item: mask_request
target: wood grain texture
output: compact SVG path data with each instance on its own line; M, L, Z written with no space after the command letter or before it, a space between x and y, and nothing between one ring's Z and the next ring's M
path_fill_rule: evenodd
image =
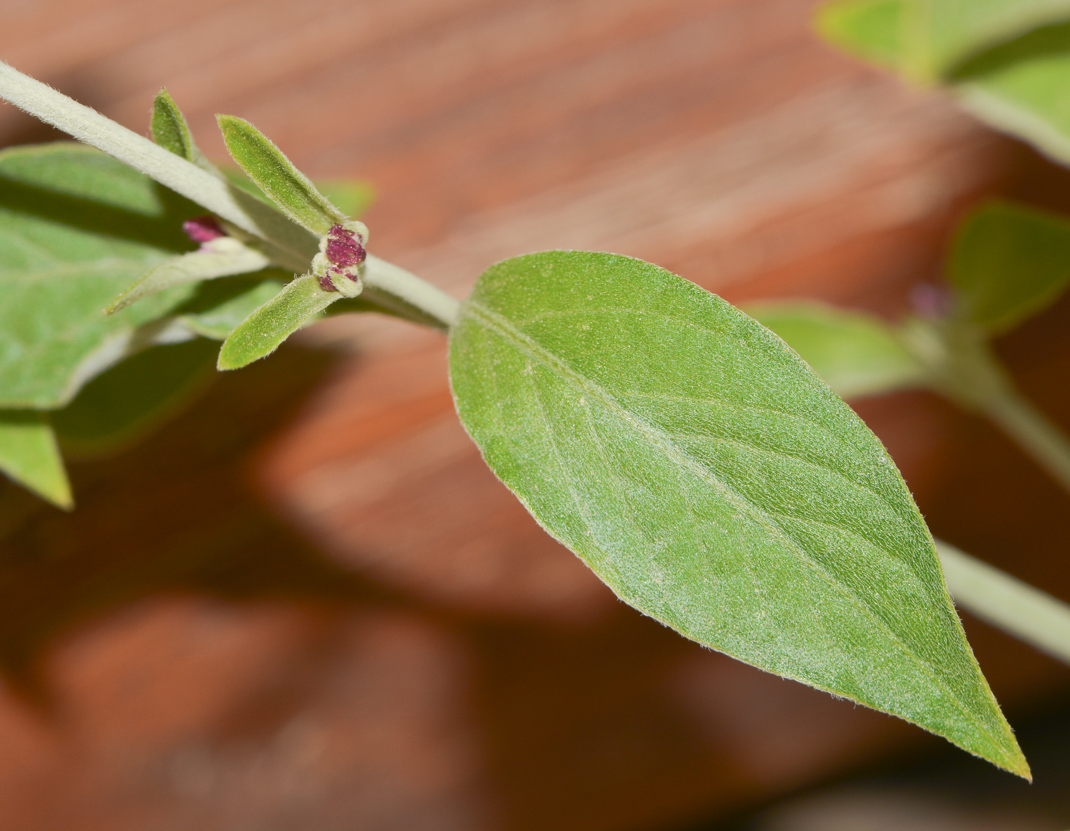
M566 551L546 537L485 468L451 412L442 337L381 318L339 318L312 328L268 362L224 379L182 420L120 457L74 465L78 513L61 517L6 489L0 524L14 530L0 559L0 827L14 829L527 829L640 830L722 815L906 747L932 747L918 731L704 651L623 607ZM461 295L485 266L504 257L557 246L616 251L654 261L734 300L804 294L897 316L913 282L934 278L954 215L981 193L999 191L1065 210L1067 176L973 122L940 97L906 89L829 51L809 34L810 0L188 0L5 0L0 42L3 59L144 132L153 94L166 84L210 157L224 156L213 114L227 111L256 123L309 175L366 177L380 194L368 218L372 250ZM908 394L858 404L899 462L936 532L1070 597L1060 544L1070 533L1065 497L990 428L924 395ZM1065 303L1001 346L1047 412L1070 426L1070 398L1045 380L1069 369ZM1023 706L1068 682L1057 666L968 621L980 659L1000 699ZM0 107L0 144L45 140L53 134L8 107Z

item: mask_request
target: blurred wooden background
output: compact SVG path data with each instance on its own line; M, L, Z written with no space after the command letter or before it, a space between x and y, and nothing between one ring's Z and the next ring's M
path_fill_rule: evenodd
M547 538L485 468L451 412L442 337L383 319L339 318L311 329L269 361L221 379L182 420L117 458L73 465L78 510L67 517L9 492L4 522L16 529L0 556L0 829L57 829L399 829L637 831L711 820L874 760L936 748L922 732L703 650L622 606L571 554ZM912 284L935 278L953 217L982 194L998 192L1070 209L1068 177L1020 145L986 131L939 96L910 90L829 50L808 29L813 0L186 0L0 0L0 58L143 132L154 92L166 84L210 157L224 156L212 114L227 111L252 120L309 175L364 177L380 194L369 216L373 250L460 295L484 267L505 256L561 246L615 251L654 261L732 300L806 295L897 316ZM928 396L907 393L857 405L892 450L936 533L1069 599L1067 498L990 427ZM1000 345L1027 390L1052 417L1070 428L1070 359L1070 308L1066 302ZM1012 720L1070 687L1070 675L1053 662L967 618L974 649ZM1 106L0 146L53 139L51 130Z

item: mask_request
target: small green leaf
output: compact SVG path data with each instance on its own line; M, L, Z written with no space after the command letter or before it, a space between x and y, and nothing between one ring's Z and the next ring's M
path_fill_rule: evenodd
M111 314L143 298L177 286L225 277L257 272L269 266L271 262L266 256L232 237L221 237L203 244L199 250L175 257L153 268L135 284L127 289L106 308L106 313Z
M969 215L959 228L952 246L949 267L949 278L959 294L962 316L991 333L1004 332L1053 303L1070 283L1070 221L1058 215L1007 202L995 201L982 206Z
M459 416L489 465L552 535L576 552L624 601L700 643L784 677L795 679L911 721L1008 770L1028 777L1028 767L975 661L945 589L933 542L899 473L876 437L780 339L727 303L661 268L624 257L580 252L548 252L500 262L482 275L450 335L450 378Z
M318 192L313 183L297 169L275 145L248 122L234 116L220 115L217 119L228 150L235 161L277 206L295 222L321 236L326 235L332 225L344 223L347 219L328 199Z
M70 486L53 431L47 416L43 413L26 410L0 410L0 472L57 506L66 509L74 507Z
M87 384L69 406L52 414L52 424L64 451L82 456L94 456L113 452L132 445L167 421L195 399L214 377L214 365L218 346L201 338L184 343L151 348L113 367Z
M907 387L924 385L924 369L899 341L892 327L878 318L867 314L842 310L816 303L787 301L747 305L744 310L790 345L839 396L847 398L878 394Z
M182 221L203 211L121 163L93 149L70 142L0 151L0 286L5 301L0 305L0 408L53 409L70 401L82 384L140 346L148 346L156 336L150 329L196 292L194 285L172 288L108 317L100 310L150 269L191 246L181 229Z
M320 315L329 305L342 297L341 293L322 290L317 278L311 275L304 275L293 280L271 300L257 309L230 334L220 351L217 367L220 371L240 368L270 354L291 334Z
M207 159L201 152L195 143L185 118L166 89L161 89L154 101L151 123L152 137L156 144L210 172L218 175L219 171Z

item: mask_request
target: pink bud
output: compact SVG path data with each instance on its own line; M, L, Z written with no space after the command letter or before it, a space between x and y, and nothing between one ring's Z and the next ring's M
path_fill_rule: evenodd
M366 258L366 252L354 233L337 224L330 229L325 252L328 259L332 264L341 268L350 268L360 265Z
M182 226L183 230L192 241L199 244L203 244L226 235L226 233L214 216L205 215L185 221Z

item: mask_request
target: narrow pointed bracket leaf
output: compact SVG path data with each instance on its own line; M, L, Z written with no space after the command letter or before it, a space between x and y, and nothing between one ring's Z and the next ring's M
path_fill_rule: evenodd
M154 100L151 122L151 131L153 139L157 144L203 169L215 175L221 175L217 168L206 158L196 145L184 116L166 89L161 89Z
M199 250L175 257L153 268L140 280L129 288L107 307L106 312L111 314L145 297L176 286L208 280L256 272L270 266L271 262L267 256L232 237L221 237L203 244Z
M790 345L839 396L847 398L879 394L905 388L925 385L926 375L924 368L899 340L893 327L876 317L807 301L749 304L744 310Z
M46 414L29 410L0 410L0 472L57 506L66 509L73 508L73 500L70 486L54 433Z
M500 262L482 275L450 333L450 378L459 416L489 465L552 535L577 553L625 602L701 643L783 677L792 678L911 721L1008 770L1027 776L1029 769L972 655L944 585L933 542L899 473L874 434L779 338L724 301L656 266L619 256L578 252L548 252Z
M230 334L220 351L217 368L221 370L238 369L270 354L291 334L320 315L330 304L343 297L339 292L323 290L317 277L310 274L293 280L271 300L256 310Z
M333 225L345 223L347 218L318 191L313 183L292 164L279 148L249 123L235 116L221 115L217 118L228 150L235 161L278 207L295 222L319 236L327 235Z
M1059 215L1007 202L993 201L973 211L960 225L952 245L948 277L960 296L960 315L991 334L1004 332L1053 303L1070 285L1070 221Z

